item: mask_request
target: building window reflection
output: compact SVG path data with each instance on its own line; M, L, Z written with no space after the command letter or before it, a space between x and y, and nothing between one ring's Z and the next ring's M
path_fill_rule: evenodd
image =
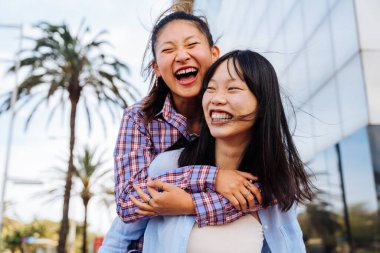
M304 238L309 252L375 252L380 238L379 229L378 208L376 194L375 181L369 142L367 128L362 128L336 145L329 148L314 158L308 165L315 176L313 182L319 190L316 195L316 199L312 203L302 207L299 216L299 220L304 233Z
M380 238L378 228L378 208L377 204L375 182L373 165L371 157L370 146L367 128L363 128L354 134L346 138L341 141L341 152L344 181L350 187L346 187L346 192L349 215L349 219L351 227L353 244L354 249L370 249Z

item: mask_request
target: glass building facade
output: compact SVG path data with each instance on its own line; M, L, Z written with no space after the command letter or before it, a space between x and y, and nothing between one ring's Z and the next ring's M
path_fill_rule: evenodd
M380 48L380 1L342 0L240 0L236 1L224 0L194 0L194 12L206 16L222 53L235 49L249 48L265 55L273 64L278 74L286 107L291 112L291 103L295 110L295 114L289 113L289 121L294 131L294 139L303 160L313 176L313 182L319 189L313 202L299 208L299 220L303 230L308 252L380 252L379 208L380 204L380 108Z

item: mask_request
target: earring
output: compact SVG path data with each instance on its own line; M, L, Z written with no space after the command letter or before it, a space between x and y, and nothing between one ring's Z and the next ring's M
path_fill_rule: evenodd
M154 84L154 87L157 87L158 85L158 77L156 76Z

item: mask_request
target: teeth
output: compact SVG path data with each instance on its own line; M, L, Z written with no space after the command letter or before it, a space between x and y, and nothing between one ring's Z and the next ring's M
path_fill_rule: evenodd
M189 73L198 71L194 68L186 68L188 69L183 69L178 71L176 74L179 75Z
M212 120L228 120L232 119L232 115L225 113L213 112L211 115Z

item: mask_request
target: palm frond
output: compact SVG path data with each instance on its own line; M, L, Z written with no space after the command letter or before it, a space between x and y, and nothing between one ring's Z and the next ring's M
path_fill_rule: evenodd
M101 110L94 110L98 117L101 123L105 138L106 136L107 138L107 133L106 129L107 129L103 114L99 111Z
M126 106L127 108L128 104L124 97L125 96L122 96L120 92L118 87L116 87L112 82L111 87L109 90L111 91L110 93L117 99L110 99L110 96L105 92L103 92L104 97L111 102L113 102L116 106L116 104L121 106L125 108Z
M48 118L46 122L46 129L48 129L55 114L58 108L63 107L64 104L59 102L58 102L51 110L49 114Z
M90 110L88 105L87 102L86 96L83 96L83 102L86 114L87 121L89 133L93 132L92 131L92 122Z
M42 103L46 101L45 97L44 97L40 99L33 108L29 114L29 115L26 120L25 127L24 125L24 130L25 132L28 128L31 120L40 106L41 106Z
M107 80L111 83L113 83L113 80L115 76L114 75L102 70L101 70L97 73L99 73L99 75Z
M87 27L83 29L85 22L85 18L82 18L80 24L78 28L78 30L75 37L76 40L79 41L82 39L81 35L83 35L88 32L89 27Z
M30 94L31 90L36 87L42 84L45 84L45 82L43 79L44 75L42 74L37 74L35 75L31 75L27 77L26 78L23 82L21 82L18 88L19 94L19 96L26 94Z
M103 180L107 175L107 180L106 178L107 182L109 177L112 178L112 176L110 175L113 171L112 169L108 169L98 174L92 178L91 177L92 183L93 184L97 184L98 181Z
M1 114L9 110L11 105L12 91L11 91L9 92L8 92L2 95L1 98L3 100L0 105L0 114Z
M61 124L63 125L65 113L66 105L67 105L65 97L65 93L63 92L61 93L60 102L62 106L61 109L62 107L61 112Z
M108 33L108 31L106 30L102 30L96 34L93 38L92 41L96 41L97 40L102 36Z
M112 122L115 122L116 120L116 116L114 110L113 112L113 107L111 106L109 101L105 101L105 103L104 103L108 111L111 116Z
M58 89L60 86L60 84L54 80L53 79L51 83L50 84L50 85L47 95L46 99L48 100Z
M97 41L93 41L86 45L85 48L87 51L91 50L92 47L99 47L103 45L113 46L107 41L105 40L95 40Z

